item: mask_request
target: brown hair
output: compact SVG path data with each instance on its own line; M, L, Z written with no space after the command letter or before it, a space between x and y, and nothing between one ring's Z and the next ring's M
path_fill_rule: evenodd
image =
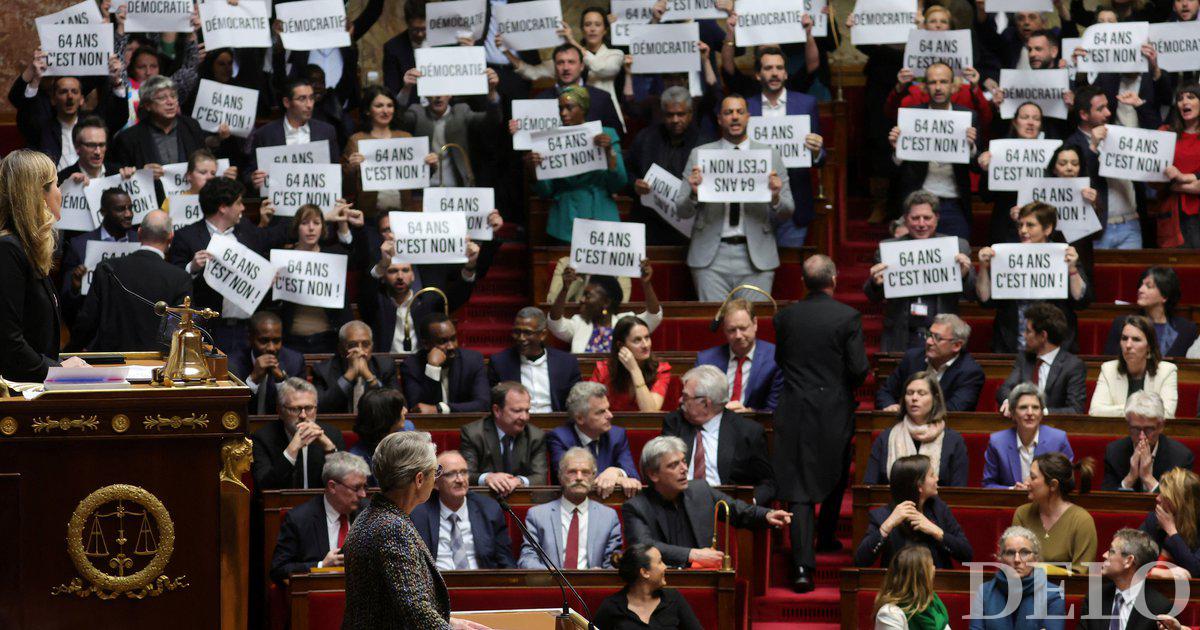
M1157 341L1156 331L1153 323L1148 317L1141 315L1130 315L1125 317L1121 330L1123 335L1123 326L1133 326L1143 333L1148 345L1148 351L1146 373L1152 377L1156 374L1158 364L1162 361L1161 351ZM1126 374L1128 370L1123 354L1119 352L1117 356L1119 374Z
M1040 455L1034 458L1031 464L1036 463L1047 485L1052 487L1051 482L1057 481L1059 494L1063 499L1067 499L1076 488L1074 475L1077 470L1080 474L1079 487L1079 494L1085 494L1090 491L1092 478L1094 473L1094 459L1090 457L1084 457L1073 464L1066 456L1058 452L1052 452Z
M1025 205L1018 210L1018 220L1033 214L1035 219L1043 228L1054 229L1057 224L1057 210L1052 206L1044 202L1036 201Z
M1190 470L1180 467L1164 473L1160 479L1159 493L1171 506L1171 512L1174 516L1179 535L1183 538L1189 548L1195 548L1200 540L1200 532L1198 526L1198 511L1200 511L1200 476Z
M890 562L882 584L874 603L876 613L885 605L891 604L899 607L907 617L911 617L929 607L934 599L934 578L936 571L929 549L921 544L903 547Z
M904 386L901 390L902 396L906 395L907 387L913 382L919 380L925 381L929 388L933 401L927 423L941 422L946 420L947 410L943 392L933 371L921 371L913 374L905 381ZM902 402L898 417L902 421L906 416L905 406Z
M610 380L608 384L611 392L628 392L632 384L632 379L627 371L620 362L619 353L625 342L636 326L645 327L649 333L649 326L640 318L632 316L627 316L616 322L613 328L611 342L610 355L608 362ZM658 371L658 362L652 352L646 361L642 362L640 367L647 387L652 389Z
M51 272L57 232L53 229L56 220L45 200L45 195L57 182L57 173L54 162L43 153L28 149L21 149L12 152L0 162L0 235L14 234L21 244L34 270L43 277Z
M740 311L745 311L753 321L755 318L755 312L752 302L744 298L735 298L725 304L720 313L720 318L722 321L731 314Z
M315 217L320 220L322 227L322 233L318 240L324 237L324 233L327 226L325 220L324 215L319 206L312 204L304 204L298 208L296 213L289 228L289 237L291 241L298 242L299 238L299 229L301 225L309 219Z

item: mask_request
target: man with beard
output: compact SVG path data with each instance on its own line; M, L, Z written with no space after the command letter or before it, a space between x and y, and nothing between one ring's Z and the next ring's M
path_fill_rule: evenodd
M108 188L101 193L100 202L101 226L71 238L64 252L61 267L64 271L60 298L62 303L61 310L68 324L73 324L75 317L82 305L85 297L82 293L82 282L87 270L85 264L87 242L93 241L134 243L138 242L137 230L132 227L133 211L131 197L121 188Z
M343 566L344 561L341 549L361 502L367 496L367 478L371 472L365 461L358 456L345 452L336 452L326 455L321 475L324 486L322 494L288 511L284 517L274 551L270 573L273 580L280 584L294 573L306 573L312 569Z
M456 451L445 451L439 455L437 460L443 474L435 482L435 490L428 500L414 508L410 518L440 570L458 570L516 568L506 516L497 502L490 497L470 491L468 462Z
M421 350L407 357L401 367L403 390L411 412L417 413L440 413L486 411L488 404L488 382L483 356L476 351L458 347L456 325L450 317L441 312L434 312L423 319L420 324Z
M1032 32L1024 43L1030 70L1057 69L1066 66L1060 55L1060 41L1057 35L1048 30L1043 29ZM1068 130L1065 120L1042 116L1042 128L1046 138L1063 138ZM1008 122L997 116L993 120L991 138L1002 138L1007 136ZM1005 97L1002 86L992 91L992 103L998 112ZM1073 93L1068 89L1063 92L1062 97L1068 108L1073 101Z
M249 343L247 348L241 348L229 355L229 369L246 383L251 392L250 412L254 414L266 414L276 407L278 389L289 375L302 375L304 370L304 360L303 355L282 345L282 323L278 315L269 311L259 311L249 319Z
M584 65L581 50L573 45L564 43L554 49L552 57L554 62L556 83L552 88L548 88L535 96L539 99L557 99L560 93L568 87L578 85L586 89L590 98L590 106L586 114L586 121L599 121L605 126L618 130L625 129L613 104L612 97L608 92L590 85L585 85L582 80Z
M318 390L319 411L325 413L356 413L359 400L366 391L386 387L397 388L394 363L389 359L382 360L372 355L373 340L371 328L360 320L353 320L343 325L339 331L338 352L331 358L313 367L313 383Z
M488 367L489 382L494 385L502 381L520 381L531 393L531 413L561 412L566 408L569 391L582 379L578 361L572 353L546 346L547 321L545 313L537 307L529 306L521 309L515 317L512 332L512 347L490 356Z
M588 498L597 472L596 461L585 447L574 447L564 453L558 465L558 477L562 486L561 499L532 507L526 515L526 526L532 538L537 540L556 567L566 570L614 568L612 555L623 546L619 518L614 509ZM548 569L527 540L522 547L518 565L524 569Z
M494 386L490 392L491 414L460 428L461 451L468 464L471 485L486 485L500 496L508 496L516 487L547 484L546 433L529 422L530 397L526 388L519 383L508 381Z

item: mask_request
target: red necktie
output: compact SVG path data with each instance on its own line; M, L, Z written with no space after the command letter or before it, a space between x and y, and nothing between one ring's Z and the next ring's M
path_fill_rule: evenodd
M345 514L339 516L339 528L337 538L337 545L339 549L343 546L348 533L348 518Z
M706 455L702 437L703 435L702 430L698 430L696 435L695 444L693 455L694 469L693 479L702 480L706 478Z
M732 392L730 399L736 402L741 402L743 385L743 367L747 357L738 357Z
M564 563L563 569L578 569L578 563L579 525L579 516L578 507L572 509L572 514L567 536Z
M1043 362L1043 360L1037 357L1033 371L1032 378L1032 383L1035 385L1039 385L1040 377L1040 367Z

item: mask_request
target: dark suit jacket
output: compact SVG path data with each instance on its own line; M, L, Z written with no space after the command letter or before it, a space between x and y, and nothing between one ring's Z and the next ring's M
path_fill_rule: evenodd
M16 234L0 235L0 332L0 377L19 382L43 382L49 367L56 366L60 345L60 323L57 299L50 279L36 272Z
M375 352L390 352L393 344L397 325L396 316L397 306L384 282L376 279L366 273L360 286L359 297L359 312L361 320L372 326ZM461 271L445 275L446 281L440 283L426 282L420 269L414 269L418 280L422 280L422 287L436 286L444 291L448 299L450 312L454 312L469 300L475 284L462 279ZM442 299L438 294L430 292L417 297L409 309L418 343L420 339L420 322L431 313L441 312L445 306ZM414 286L413 291L420 290Z
M91 287L78 317L72 333L73 343L92 351L108 351L157 350L163 347L160 332L162 318L140 299L126 292L125 288L153 303L163 301L170 305L181 304L185 296L191 296L193 285L191 276L185 271L167 262L153 251L140 250L126 256L102 261L95 270Z
M170 263L186 270L187 265L191 262L196 252L207 248L211 238L205 219L202 219L175 231L167 257ZM263 256L269 258L269 250L283 244L286 238L285 227L288 221L263 229L253 224L244 216L242 220L234 229L233 234L237 241ZM197 309L210 308L221 312L223 301L221 295L208 285L201 272L193 277L194 291L192 307Z
M546 347L547 359L547 367L550 383L551 408L556 412L565 411L565 401L572 387L582 379L577 358L572 354L556 348ZM521 358L516 348L508 348L489 357L488 370L489 384L494 385L502 381L510 381L521 382Z
M618 116L612 101L612 97L608 92L590 85L585 85L591 101L586 117L586 121L600 121L602 125L619 131L624 128ZM534 98L543 99L557 99L559 92L557 86L539 92Z
M228 361L229 370L244 381L252 373L255 357L248 346L236 346L229 352ZM281 369L289 376L302 376L304 372L305 362L302 354L285 347L281 347L277 356ZM266 396L264 407L267 413L273 413L277 408L277 383L267 377L265 383L259 383L260 391L252 395L249 403L252 414L257 412L259 396Z
M451 105L445 120L444 137L446 143L454 143L466 148L466 152L451 152L448 159L438 164L437 169L453 168L459 186L468 186L468 175L479 171L471 165L480 163L477 147L472 147L471 139L500 127L500 116L499 103L488 100L485 112L473 111L467 103L456 103ZM405 110L397 113L400 129L407 131L418 137L423 136L433 138L436 122L434 118L427 108L415 103ZM439 169L432 172L433 181L441 183L441 175ZM439 147L431 146L431 151L437 151Z
M619 467L631 478L640 479L629 445L626 431L623 427L613 426L598 439L597 474L613 466ZM567 423L559 426L547 433L546 439L550 455L551 483L558 483L557 473L560 460L569 448L582 446L575 430L575 423L569 419Z
M357 106L361 93L358 77L359 73L357 43L371 28L382 14L385 0L370 0L352 23L351 45L338 49L342 57L343 67L342 75L336 86L327 86L328 89L336 93L339 99L351 109ZM304 70L309 61L309 51L287 51L285 60L292 65L288 78L294 78L305 76ZM284 76L286 66L276 68L276 76ZM275 55L274 59L282 61L285 55Z
M256 152L257 148L282 146L286 145L286 136L284 128L286 122L285 118L278 118L254 130L246 141L245 160L246 168L242 179L249 189L253 189L252 178L253 172L259 169ZM331 124L315 119L309 119L310 142L327 141L330 150L329 163L339 164L341 156L341 147L338 143L337 131ZM262 170L268 170L264 164Z
M1138 120L1138 126L1143 129L1158 130L1163 121L1160 111L1162 105L1174 102L1167 72L1162 73L1158 81L1154 81L1150 72L1142 72L1138 97L1143 100L1143 104L1135 109ZM1107 95L1113 111L1113 120L1115 124L1117 100L1121 77L1119 73L1106 73L1099 73L1093 84ZM1077 76L1078 83L1087 83L1088 72Z
M947 368L940 381L948 411L975 411L977 406L981 390L986 379L983 370L964 347L955 361ZM927 360L923 346L906 350L897 368L888 377L883 386L877 390L875 399L876 409L882 409L893 404L902 404L904 383L911 375L927 369Z
M673 539L668 521L670 517L664 506L665 500L652 486L625 501L621 509L627 544L648 543L659 549L664 562L670 567L684 567L688 565L688 557L691 547L681 545L681 541ZM690 480L687 488L680 497L681 513L700 547L708 546L714 531L713 511L718 500L724 500L731 508L731 523L738 528L762 528L766 526L767 508L749 504L732 498L722 492L711 487L704 480Z
M72 271L77 267L85 263L87 242L95 240L103 240L101 234L101 228L97 228L90 231L77 234L69 239L64 247L61 265L62 275L60 292L61 308L68 325L73 325L78 312L82 307L86 296L81 295L74 287L72 281ZM127 233L127 242L138 242L138 235L137 228L131 228Z
M1129 462L1134 450L1134 444L1131 438L1127 436L1109 443L1105 450L1105 473L1102 489L1106 491L1122 491L1121 482L1130 470ZM1165 435L1159 435L1157 452L1154 458L1152 474L1159 480L1163 474L1177 467L1181 467L1192 471L1194 463L1194 455L1190 449L1181 443ZM1141 487L1140 480L1132 490L1138 492L1147 492L1152 489Z
M468 465L472 486L481 484L479 477L483 473L503 471L503 461L500 442L494 418L490 415L463 426L460 430L460 451ZM548 479L547 470L546 437L544 430L527 423L523 432L514 441L514 461L516 470L513 474L527 477L532 485L545 485Z
M46 153L56 165L62 154L61 126L57 122L50 95L47 90L40 90L34 98L26 98L25 93L28 83L18 74L8 94L8 99L17 111L16 118L17 129L25 141L25 147ZM104 120L110 137L128 122L128 108L126 102L112 94L112 89L107 87L107 81L103 81L104 88L100 89L97 109L91 112L79 111L78 121L90 114L101 116ZM84 87L84 97L88 95L86 81Z
M774 411L783 387L783 375L775 361L776 345L760 339L755 342L754 357L749 374L743 377L744 406L753 410ZM726 373L729 367L730 353L728 343L700 351L697 356L696 366L711 365Z
M1168 318L1168 325L1177 332L1177 336L1172 344L1162 356L1167 357L1185 357L1188 350L1195 341L1200 333L1200 329L1195 322L1177 315ZM1104 355L1120 355L1120 336L1126 322L1126 316L1120 316L1114 319L1104 346Z
M787 170L795 207L791 220L797 226L807 226L815 217L813 206L813 196L810 169L798 168ZM804 93L788 90L786 94L785 115L810 115L810 133L821 134L819 120L817 98ZM747 99L747 110L750 116L762 116L762 98L752 96ZM824 163L826 152L824 148L813 157L813 166L820 166Z
M117 133L111 142L112 160L122 166L134 166L141 168L150 163L164 163L155 144L152 134L150 117L146 116L136 124ZM205 140L210 134L201 129L199 123L194 119L181 113L176 118L175 134L180 147L180 155L185 162L188 156L197 149L206 148ZM218 149L214 152L220 157L233 157L229 150ZM226 147L228 143L222 143L222 147Z
M749 485L755 487L754 495L757 505L768 505L775 495L776 485L773 469L769 459L765 434L761 424L746 419L732 411L726 410L722 413L717 453L717 469L723 485ZM679 437L687 445L686 460L690 463L698 429L686 419L680 410L675 410L663 418L662 435Z
M1080 358L1061 348L1051 365L1043 387L1049 414L1085 414L1087 406L1087 367ZM1012 371L997 391L996 398L998 404L1002 404L1008 397L1014 387L1022 382L1032 382L1037 358L1025 353L1018 353Z
M927 322L931 323L936 315L943 313L958 314L960 298L974 296L974 270L963 279L963 292L911 297L886 299L884 306L884 319L881 346L883 352L903 352L909 349L911 305L919 299L928 307ZM869 276L862 287L864 292L870 301L877 303L884 302L884 288L880 285L876 285ZM971 256L971 247L966 239L959 238L959 252ZM873 264L880 263L881 257L878 247L874 253ZM912 240L911 236L906 235L898 239L885 239L885 241L898 240ZM931 238L947 237L946 234L936 233Z
M1077 630L1106 630L1110 628L1111 619L1107 617L1112 611L1116 588L1114 583L1107 579L1103 581L1102 592L1102 600L1098 607L1098 613L1107 616L1102 618L1081 618L1076 626ZM1142 607L1155 615L1168 613L1171 609L1171 601L1149 584L1144 584L1141 593ZM1130 614L1129 620L1123 630L1156 630L1158 626L1157 622L1152 618L1147 618L1138 613L1138 606L1135 606ZM1081 615L1087 615L1091 604L1086 597L1082 605Z
M312 381L318 392L318 408L321 413L349 413L351 408L351 397L339 387L338 381L344 374L346 370L344 358L336 353L333 357L314 366ZM393 361L373 356L369 360L369 367L378 380L374 388L398 388L395 366ZM366 389L373 389L369 385Z
M440 383L429 378L425 373L428 351L423 349L406 357L400 368L405 397L411 410L417 408L418 403L435 404L445 401L452 412L481 412L489 410L490 393L483 355L471 349L458 348L456 358L449 365L449 400L443 400ZM441 369L447 369L447 365L443 365Z
M935 566L940 569L952 569L954 560L965 562L972 560L973 550L965 534L946 503L937 497L932 497L924 503L922 513L944 531L944 538L940 541L905 526L894 527L886 539L881 536L880 528L894 509L893 505L878 507L870 510L868 528L865 536L859 544L854 556L854 565L861 567L873 566L878 559L880 566L887 567L893 555L908 545L926 546L930 550Z
M252 435L253 447L253 460L252 469L256 490L275 489L303 488L303 471L299 465L303 460L303 452L299 453L295 464L290 463L283 452L290 441L281 420L277 420L261 428ZM313 442L306 449L309 487L316 488L321 487L321 476L325 458L324 450L319 442ZM345 445L340 430L335 426L321 422L317 423L338 450L345 450Z
M394 95L398 94L403 87L403 77L407 71L416 67L414 49L407 30L405 30L385 42L383 49L383 81L389 93ZM411 90L409 101L398 104L401 109L419 101L415 90Z
M992 332L992 351L998 353L1013 354L1018 351L1018 310L1021 300L991 300L980 302L982 306L997 309ZM1085 292L1079 300L1070 297L1066 299L1045 301L1059 308L1063 313L1067 321L1068 327L1061 346L1071 352L1078 352L1076 333L1078 327L1076 310L1085 308L1090 304L1094 291L1092 283L1083 269L1077 269L1085 285Z
M968 481L969 463L965 442L960 433L950 428L945 428L939 470L939 485L948 486L965 487ZM887 468L889 435L898 428L894 426L883 431L872 444L868 466L862 483L870 485L887 485L890 472Z
M468 492L466 499L476 560L479 569L515 568L516 564L512 551L506 515L494 499L474 492ZM434 491L427 501L415 507L411 515L413 523L436 563L438 552L441 507L438 492Z
M281 583L295 573L304 573L316 567L330 551L324 495L320 494L286 513L282 522L273 555L270 572L272 579ZM349 520L353 522L355 514L349 514Z

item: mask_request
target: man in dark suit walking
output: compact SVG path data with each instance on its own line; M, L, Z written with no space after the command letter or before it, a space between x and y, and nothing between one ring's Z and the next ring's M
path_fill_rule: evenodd
M161 318L146 301L153 303L161 301L171 305L180 305L185 297L192 293L192 277L164 259L173 234L170 216L165 211L155 210L146 214L138 231L141 248L127 256L102 261L96 268L90 290L72 332L74 342L97 352L147 350L162 350Z
M401 366L403 389L410 411L417 413L440 413L485 411L488 406L488 382L483 356L479 352L458 347L456 325L445 313L436 312L427 316L420 324L422 350L405 358Z
M253 434L253 458L252 471L257 489L318 488L326 456L345 449L341 432L335 426L317 421L317 393L312 384L298 377L289 377L279 391L279 421L266 425Z
M545 345L547 330L546 315L540 308L530 306L522 308L515 317L512 332L513 346L489 357L488 376L491 386L503 381L521 382L532 394L531 413L561 412L565 410L568 394L581 377L578 361L573 354Z
M1194 461L1194 454L1187 446L1164 435L1165 423L1165 412L1162 398L1156 393L1142 390L1130 395L1126 402L1125 413L1130 435L1109 443L1105 450L1105 473L1102 489L1108 491L1158 492L1158 479L1168 471L1180 466L1191 471Z
M792 505L793 588L799 592L812 591L815 560L813 541L815 533L824 549L837 546L834 533L846 484L856 402L854 392L870 371L864 347L860 313L833 299L837 273L833 260L821 254L805 259L802 272L808 296L775 315L776 360L784 374L784 387L775 419L774 466L778 498ZM822 503L820 530L814 533L814 506Z
M1037 302L1025 309L1025 352L1018 354L1012 370L996 394L1001 413L1007 417L1012 414L1008 406L1009 393L1020 383L1029 382L1036 385L1042 390L1046 400L1048 414L1082 414L1086 412L1087 402L1087 367L1080 358L1060 346L1066 337L1067 325L1066 318L1058 307L1047 302Z
M361 502L367 495L367 479L371 470L362 458L347 452L337 452L326 457L321 474L323 493L287 512L282 522L272 558L270 574L273 580L282 584L291 574L309 572L312 568L343 567L344 561L341 549Z
M910 349L905 352L900 363L876 393L876 408L884 411L899 412L903 396L902 388L912 374L928 370L937 373L948 411L975 411L986 377L983 370L966 349L971 330L970 326L955 314L943 313L936 316L931 324L923 347Z
M755 502L760 505L768 505L775 495L776 485L768 453L765 432L760 424L747 419L726 407L727 389L725 374L714 366L706 365L690 369L683 377L683 391L679 408L666 416L663 421L662 434L681 438L688 447L687 454L689 479L706 479L711 486L726 485L754 485Z
M249 345L229 355L229 369L246 383L251 392L250 412L259 415L269 413L277 407L277 393L283 382L291 376L303 377L305 365L303 354L283 346L282 322L276 313L269 311L259 311L249 319Z
M727 407L739 413L757 410L774 411L782 386L782 374L775 361L775 344L757 338L757 320L752 302L741 297L728 302L722 311L721 326L727 340L726 344L701 351L697 355L696 366L711 365L722 371L730 382Z
M336 129L328 123L313 119L315 100L313 87L305 78L293 78L288 81L282 91L282 104L285 116L266 124L252 132L246 145L247 184L261 190L268 175L269 164L258 164L257 149L266 147L287 146L323 141L329 145L329 163L338 164L341 157L341 148L338 144Z
M1145 574L1138 571L1146 565L1154 563L1159 557L1159 547L1146 532L1124 527L1116 532L1109 548L1103 555L1101 574L1105 579L1101 592L1101 601L1095 602L1088 598L1084 600L1078 628L1084 630L1155 630L1159 627L1155 617L1160 614L1168 614L1172 608L1172 602L1145 581Z
M338 352L331 358L313 367L313 383L317 387L320 411L327 413L356 413L359 400L366 391L382 388L398 388L394 362L387 358L381 359L372 355L373 340L371 328L359 320L353 320L343 325L339 331Z
M468 464L471 485L487 485L500 496L506 496L519 486L544 485L548 484L545 431L529 423L529 395L527 389L519 383L506 381L490 389L492 414L460 428L461 454Z
M411 520L432 555L439 570L458 570L516 568L516 562L512 550L506 515L494 499L470 491L468 464L458 451L445 451L438 456L438 463L442 468L442 476L435 482L436 488L428 500L418 506L412 511Z
M636 494L642 487L637 473L625 429L613 425L606 385L589 381L576 383L567 397L568 422L547 433L551 470L555 475L553 481L558 482L557 473L562 459L571 448L580 447L588 450L592 455L599 473L592 482L600 498L607 498L616 486L621 486L626 497Z

